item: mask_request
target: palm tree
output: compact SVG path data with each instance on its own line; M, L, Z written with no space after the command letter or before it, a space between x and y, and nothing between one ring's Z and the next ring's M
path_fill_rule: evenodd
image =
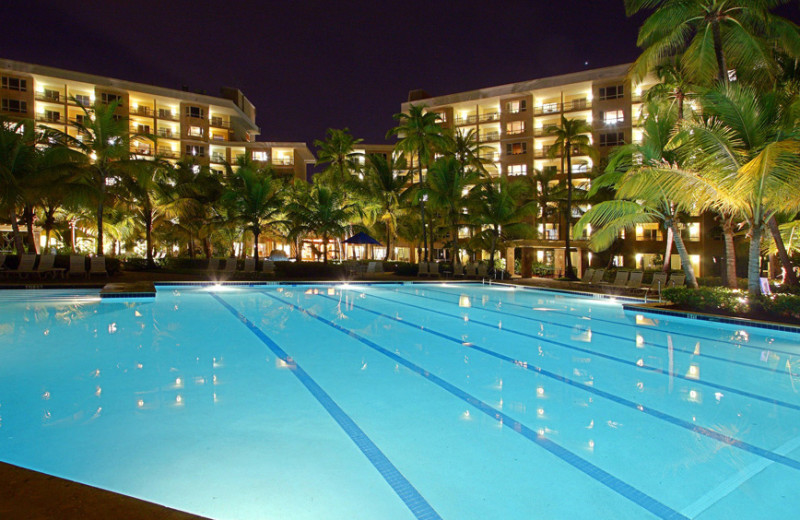
M340 129L328 128L325 140L315 140L314 145L317 149L317 165L328 165L321 174L324 180L331 183L335 186L341 186L351 181L353 174L358 172L360 168L360 160L364 155L355 151L355 146L363 141L363 139L357 139L352 136L348 128Z
M302 260L302 247L303 239L309 232L305 220L305 209L310 205L310 185L304 181L296 181L289 184L286 191L286 204L283 218L279 221L277 225L286 239L292 243L294 250L295 258L298 262Z
M412 105L409 108L408 114L400 113L393 115L399 124L387 133L387 137L396 136L400 138L396 145L397 150L416 156L416 161L418 168L418 186L421 190L424 184L423 173L423 165L427 165L432 159L435 150L446 150L449 141L439 122L440 118L439 114L425 111L425 105ZM424 197L420 197L419 202L423 234L423 255L432 261L432 252L433 244L428 245L426 230L425 201Z
M63 138L85 155L86 161L82 183L87 188L89 197L95 203L96 213L97 245L96 253L101 256L104 252L103 231L103 223L104 209L110 187L120 181L130 170L132 164L130 150L128 126L127 118L119 117L114 113L120 102L105 104L98 102L91 107L84 106L74 99L83 112L83 117L70 123L77 130L78 138L72 138L64 133Z
M299 205L296 201L289 210L298 214L304 223L300 226L308 233L314 233L323 237L323 260L326 265L328 261L328 242L331 237L339 237L345 233L354 209L352 203L347 203L341 190L337 190L318 182L312 188L305 205Z
M258 252L258 245L259 237L265 225L275 224L283 208L282 182L274 177L274 173L271 165L259 167L245 154L238 159L236 172L231 166L227 164L227 176L228 184L227 189L222 198L223 203L229 204L232 216L245 224L246 229L252 233L254 238L254 247L253 256L257 264L259 259Z
M458 131L458 130L451 132L450 139L450 146L446 153L455 157L458 161L462 169L471 168L485 175L489 175L484 166L491 161L482 156L494 150L490 147L479 143L477 132L473 128L465 132Z
M550 126L546 130L549 135L555 136L556 140L548 152L549 157L553 158L561 156L562 160L562 166L566 163L567 187L567 195L564 219L566 223L566 227L564 235L565 243L565 258L566 262L565 273L566 278L576 279L571 259L570 235L572 224L572 197L573 193L572 170L572 154L596 157L596 153L590 142L590 137L585 134L590 134L592 130L590 124L584 120L568 119L562 115L560 127Z
M654 72L659 82L648 89L644 96L644 100L648 103L652 101L672 107L674 105L677 112L677 120L679 121L685 118L685 103L690 103L699 96L700 87L689 81L680 63L675 61L662 64L656 66Z
M454 156L439 158L429 168L426 186L420 190L419 196L427 196L431 206L438 209L442 212L446 228L449 226L452 250L452 260L453 264L461 262L458 256L458 229L465 217L467 191L482 179L480 172L469 168L463 170L460 163Z
M396 234L397 220L410 178L412 174L406 172L406 161L402 155L387 157L376 154L370 154L367 158L367 167L364 178L364 186L368 197L377 205L377 219L384 223L386 246L386 252L384 260L394 259L394 253L391 246L392 238Z
M477 234L478 239L489 245L490 257L490 265L494 267L494 259L496 250L512 239L529 238L536 234L527 221L529 217L537 212L538 208L537 202L529 198L529 186L522 182L516 181L509 182L504 176L488 182L480 183L472 193L470 204L473 216L471 224L478 227L481 231Z
M759 80L774 79L778 71L772 55L771 42L790 52L793 58L800 54L798 28L794 23L770 13L770 9L789 2L786 0L625 0L626 12L629 17L644 9L656 9L640 27L637 44L643 51L632 67L632 76L639 81L657 65L683 50L681 62L694 81L708 85L714 78L723 83L728 83L728 69L735 69L739 77L747 75Z
M680 212L675 200L666 193L663 185L659 183L660 178L652 175L651 169L674 163L676 159L675 153L668 150L669 139L677 118L677 111L651 102L647 108L647 116L644 122L642 143L630 143L618 148L611 154L606 173L594 181L590 194L610 186L616 188L616 199L600 202L583 215L575 225L574 233L581 233L590 223L594 229L589 242L592 250L601 251L609 248L622 230L628 230L645 223L660 223L667 233L664 268L669 266L669 256L674 242L679 254L688 285L696 288L697 283L690 259L678 227Z

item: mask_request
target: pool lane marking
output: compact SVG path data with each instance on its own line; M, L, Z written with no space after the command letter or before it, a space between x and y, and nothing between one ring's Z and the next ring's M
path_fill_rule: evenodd
M773 368L732 359L717 356L705 353L696 354L691 350L686 350L678 348L673 348L674 351L700 357L738 365L773 373L792 374L785 367L779 366ZM569 329L583 325L579 323L569 325L537 318L510 313L482 306L473 308L488 312L554 326ZM452 301L398 290L393 290L394 293L429 299L450 304L456 304ZM630 338L600 331L592 331L593 334L631 342ZM636 328L637 327L626 323L614 322L607 320L592 317L588 319ZM668 350L669 347L654 342L646 341L645 344L663 350ZM530 310L532 309L522 305L503 302L503 305L516 306ZM667 334L674 334L648 328L648 332ZM715 340L708 338L696 338L723 343L730 343L724 340ZM425 291L437 292L454 296L452 293L446 293L425 288ZM567 313L554 311L559 314L573 316ZM780 352L788 355L792 355L781 351L773 350L771 352ZM771 349L761 348L761 351ZM739 345L745 347L747 345Z
M267 292L261 291L264 295L304 313L378 352L400 364L497 421L531 441L601 484L661 518L670 520L689 519L682 514L558 444L511 417L425 369L401 356L392 352L352 330L322 317L298 304L283 300Z
M726 479L699 498L681 510L681 513L690 518L695 518L700 514L724 498L746 482L774 463L764 459L759 460L747 466L737 473ZM800 447L800 437L796 437L774 450L774 452L783 455L787 455L799 447Z
M344 431L367 458L418 520L441 520L440 516L426 500L392 463L388 458L357 424L309 374L298 364L273 340L257 326L217 294L208 293L246 326L263 344L288 365L295 376Z
M507 362L565 384L585 391L666 422L747 452L752 454L800 471L800 461L784 456L741 440L679 418L653 408L648 407L612 393L604 391L550 371L526 361L518 360L471 342L465 345L463 340L435 330L431 328L422 326L398 317L394 317L362 306L351 302L349 306L355 307L383 318L388 319L441 338L467 348L481 352L491 357ZM323 298L337 301L332 297L320 294Z
M500 328L495 324L481 321L470 317L469 322L490 328L497 331L505 332L547 343L560 347L589 354L636 368L662 375L680 379L719 390L723 390L778 406L800 411L800 405L787 402L706 380L692 378L676 373L666 373L662 369L644 364L639 365L632 361L596 351L568 344L541 336L530 334L504 326ZM391 299L370 293L371 297L389 302L423 310L427 312L441 315L463 321L463 316L453 314L428 308L410 303Z

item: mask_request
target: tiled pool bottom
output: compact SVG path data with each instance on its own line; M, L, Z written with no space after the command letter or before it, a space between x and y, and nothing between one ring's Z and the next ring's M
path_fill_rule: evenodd
M797 335L626 313L614 302L535 291L465 285L426 285L221 287L160 287L154 302L101 302L61 296L30 302L7 293L0 295L4 323L0 327L0 460L219 519L236 518L792 518L796 513L796 493L800 480L800 399L796 393L799 349Z

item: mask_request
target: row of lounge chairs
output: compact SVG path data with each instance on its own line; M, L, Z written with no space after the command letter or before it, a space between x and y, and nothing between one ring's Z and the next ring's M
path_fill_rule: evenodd
M609 287L635 291L657 291L669 287L682 287L685 282L685 274L674 274L668 279L667 273L654 273L650 286L642 286L644 273L641 271L627 271L617 270L614 281L610 283L604 281L606 270L600 269L588 268L583 277L579 283L589 285L604 285Z
M21 279L33 276L42 279L46 277L56 278L76 275L88 277L94 274L108 276L104 256L91 257L89 270L86 269L86 257L82 255L70 255L69 269L55 267L56 254L48 254L38 255L31 253L20 255L18 266L14 269L6 269L4 265L6 258L6 254L0 254L0 274L10 277L15 276Z
M260 271L257 270L257 266L255 258L248 258L244 260L244 265L242 270L237 271L238 260L234 258L229 258L224 261L224 267L221 267L222 260L218 258L211 258L208 263L207 272L210 274L232 274L237 272L242 273L254 273L259 272L271 275L275 273L275 262L268 260L263 261Z
M488 274L488 265L483 263L470 262L466 264L458 263L454 264L452 274L454 278L486 278ZM419 277L427 276L432 277L437 277L443 274L451 274L440 271L440 264L436 262L419 262L418 273Z
M350 276L355 276L382 273L384 272L384 266L382 261L371 261L366 264L362 262L350 261L346 261L342 263L346 269L346 273Z

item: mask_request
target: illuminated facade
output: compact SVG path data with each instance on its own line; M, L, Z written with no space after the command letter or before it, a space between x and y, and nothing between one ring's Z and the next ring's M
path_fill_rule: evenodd
M222 87L220 97L142 84L15 61L0 59L0 116L15 119L32 119L38 124L54 128L78 138L76 127L69 124L85 116L81 105L90 106L96 102L106 103L119 102L116 114L129 120L131 134L147 134L155 136L155 140L133 137L131 141L131 153L138 158L157 157L172 161L188 157L221 173L226 162L234 163L240 155L249 154L254 161L273 164L277 174L305 180L307 166L315 161L305 143L255 141L261 130L255 123L256 109L239 89Z
M439 114L442 125L462 133L473 130L484 150L481 156L488 161L487 168L493 176L549 178L548 185L554 187L566 181L564 157L551 157L550 150L557 139L546 130L561 123L561 117L586 121L591 127L590 139L602 161L615 146L641 140L642 93L652 82L634 85L626 78L629 64L614 66L429 98L424 91L412 91L400 110L406 113L411 105L424 105L427 111ZM573 237L572 263L581 272L590 264L603 267L609 264L627 268L655 269L665 250L663 232L657 224L644 224L622 238L614 248L602 254L592 254L587 247L587 236ZM538 231L538 239L518 241L516 255L521 261L523 274L529 274L532 263L537 262L554 266L556 271L563 270L564 233L569 229L555 202L551 202L547 218L538 217L534 223ZM709 232L715 225L712 216L694 215L688 218L683 231L683 237L697 274L716 273L715 266L722 254L722 242ZM572 158L572 177L574 187L588 189L594 161L587 155L574 154ZM673 249L671 264L673 269L680 269L680 259ZM506 253L507 267L513 268L514 247ZM576 205L572 218L572 224L579 218L582 208Z

